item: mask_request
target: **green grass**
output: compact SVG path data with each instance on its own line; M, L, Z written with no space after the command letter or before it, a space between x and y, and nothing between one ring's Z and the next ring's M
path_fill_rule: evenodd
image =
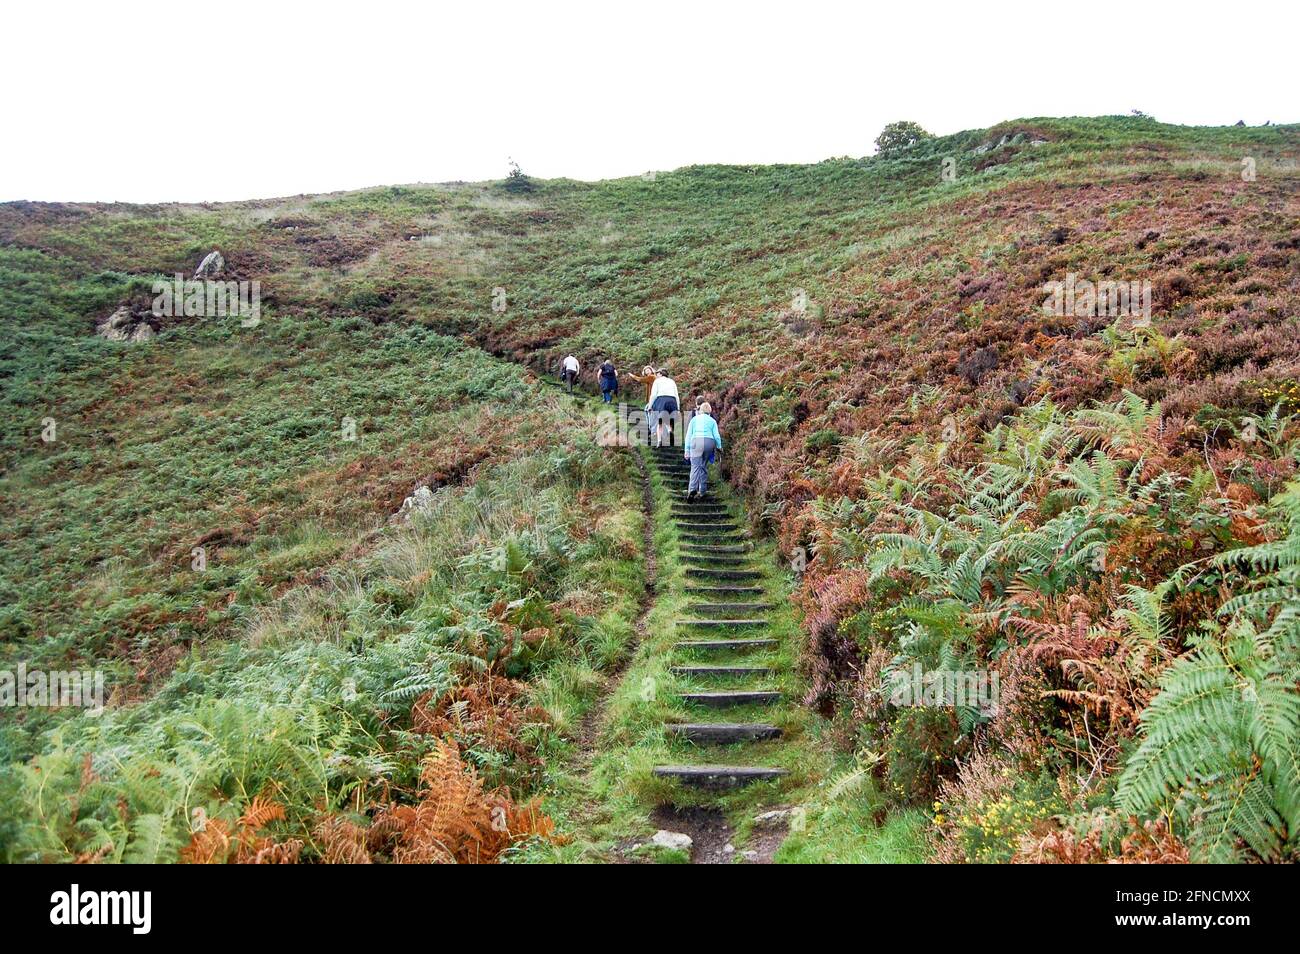
M306 833L314 812L358 802L378 784L409 790L430 740L408 733L409 706L421 693L454 687L500 635L490 607L500 599L522 599L558 637L540 650L514 653L506 670L532 678L528 692L549 718L527 730L539 760L562 745L596 695L602 676L626 652L639 586L639 503L624 460L592 445L594 429L516 367L417 325L349 324L284 314L251 331L203 321L172 329L144 349L87 336L83 312L129 292L133 278L88 270L46 254L0 249L8 332L0 349L5 547L0 558L1 666L105 669L111 703L98 720L71 710L6 710L0 714L0 760L11 766L0 786L0 857L57 860L104 850L108 860L174 859L194 809L230 819L256 794L268 792L288 807L285 833ZM490 784L508 784L522 797L541 782L532 768L468 738L465 752ZM404 497L425 481L438 488L433 509L408 526L385 525ZM59 425L53 444L38 439L45 416ZM355 419L357 440L344 439L343 417Z
M899 811L877 825L868 806L854 805L826 810L809 816L804 831L790 834L774 856L774 862L790 864L915 864L926 862L930 853L925 831L929 821L924 812L916 809Z

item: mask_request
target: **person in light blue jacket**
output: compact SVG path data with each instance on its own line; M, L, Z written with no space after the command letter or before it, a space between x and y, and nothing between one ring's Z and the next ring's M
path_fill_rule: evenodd
M716 453L720 456L722 441L716 422L711 415L711 405L706 402L699 405L689 424L684 440L685 456L691 463L687 500L702 498L707 491L707 466Z

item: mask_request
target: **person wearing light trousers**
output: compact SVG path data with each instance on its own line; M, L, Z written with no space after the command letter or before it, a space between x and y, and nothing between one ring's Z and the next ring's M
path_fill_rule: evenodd
M722 441L716 422L711 415L711 405L706 402L700 405L690 421L684 440L685 454L691 465L688 489L687 500L703 497L707 490L707 466L722 449Z

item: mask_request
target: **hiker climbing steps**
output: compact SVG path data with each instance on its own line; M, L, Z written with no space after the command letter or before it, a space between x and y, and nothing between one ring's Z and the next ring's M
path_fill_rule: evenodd
M691 468L678 447L651 449L652 462L670 490L669 513L677 531L679 556L686 576L684 591L690 600L675 625L684 638L674 643L672 673L686 685L678 697L692 721L665 725L668 736L699 750L701 764L656 765L653 774L699 788L732 788L754 782L780 780L788 770L761 764L765 747L781 741L783 728L764 718L783 701L783 694L769 686L776 669L752 657L779 649L779 640L763 634L771 626L767 615L776 605L763 599L765 572L753 565L753 551L747 535L728 506L712 495L689 497L685 491ZM715 763L728 753L724 746L735 746L745 757L745 764Z

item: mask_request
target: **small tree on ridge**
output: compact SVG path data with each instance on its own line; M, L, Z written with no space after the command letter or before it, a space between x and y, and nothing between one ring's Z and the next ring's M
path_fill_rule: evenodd
M875 141L879 155L886 156L895 154L920 141L934 137L917 123L909 121L898 121L887 124Z

